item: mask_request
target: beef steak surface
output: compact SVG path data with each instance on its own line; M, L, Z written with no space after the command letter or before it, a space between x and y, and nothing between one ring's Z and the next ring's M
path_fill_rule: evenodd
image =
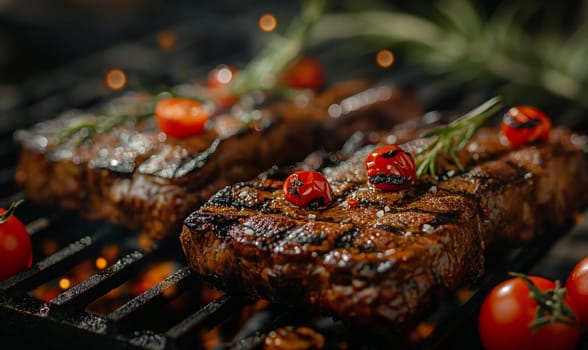
M190 267L218 288L300 306L345 320L355 326L376 329L389 334L405 330L438 305L444 294L484 274L485 255L490 247L502 244L513 246L524 244L571 220L573 213L586 204L587 193L576 190L588 184L588 162L584 153L585 137L562 129L552 130L550 141L514 149L501 137L498 129L487 128L479 131L458 155L467 171L461 172L445 159L438 159L439 179L423 176L409 189L395 192L384 192L368 186L364 160L375 146L365 146L351 155L334 154L310 157L297 165L264 173L256 179L226 187L218 192L200 209L186 218L180 239ZM295 169L321 170L332 186L334 199L327 208L317 210L299 209L285 200L282 188L284 179ZM431 140L416 139L400 145L412 154ZM382 141L399 138L383 135Z

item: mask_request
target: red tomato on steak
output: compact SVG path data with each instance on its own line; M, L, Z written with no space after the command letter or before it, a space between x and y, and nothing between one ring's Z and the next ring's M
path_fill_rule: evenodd
M237 101L237 97L231 94L230 85L234 80L239 71L234 66L220 65L209 72L207 83L210 95L210 97L218 107L223 108L234 105Z
M187 98L176 97L159 101L155 108L155 115L158 127L162 131L169 136L179 138L191 136L202 132L206 123L210 117L210 113L201 102Z
M403 190L411 186L414 182L416 178L416 167L412 155L406 152L396 145L388 145L375 148L366 158L365 163L369 183L376 188L387 191Z
M302 57L294 63L292 67L286 71L286 84L288 87L302 89L317 89L323 86L325 79L325 71L322 64L317 59L310 57Z
M212 89L225 88L231 83L236 76L238 71L235 67L224 65L220 65L215 68L209 72L207 84L208 84L208 88Z
M527 143L541 140L546 141L549 137L549 133L551 129L551 122L548 116L536 107L530 106L516 106L509 109L505 114L502 121L501 126L503 133L509 141L515 147L520 147Z
M303 208L318 209L327 205L332 201L332 190L328 181L321 173L314 171L297 171L290 175L283 184L283 190L286 200L299 207Z

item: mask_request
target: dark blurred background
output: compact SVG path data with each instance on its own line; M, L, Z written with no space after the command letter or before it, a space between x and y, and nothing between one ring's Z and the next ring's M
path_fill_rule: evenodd
M324 29L320 43L308 49L326 61L329 79L334 80L364 75L393 80L404 86L415 90L426 108L463 109L495 94L507 95L507 102L534 103L554 114L565 123L580 128L587 129L583 116L588 108L588 65L584 64L588 54L587 0L559 2L538 1L460 0L421 1L372 0L360 1L343 0L330 2L328 14L385 13L394 12L405 14L434 26L442 36L438 39L410 35L411 29L420 34L419 27L391 28L394 20L368 20L363 28L350 26L344 34ZM113 91L104 88L104 77L111 68L122 68L127 75L127 89L170 84L204 75L208 69L219 63L243 64L257 53L269 36L258 29L259 15L273 12L278 20L278 32L299 11L300 1L275 0L0 0L0 118L50 117L64 106L83 107L99 101ZM391 49L395 56L394 66L385 69L376 65L374 58L379 49ZM461 43L461 51L451 51L455 42ZM355 19L350 17L342 20L354 25ZM364 30L371 34L367 37L359 35ZM352 38L356 30L359 38ZM24 123L10 123L14 127Z
M325 63L329 80L361 76L388 79L416 93L426 109L462 110L496 94L504 94L511 102L536 104L547 111L554 120L588 132L586 117L588 109L588 0L576 0L559 2L535 1L462 0L422 1L341 0L331 2L329 13L351 15L369 10L368 18L397 11L402 16L394 18L417 26L390 26L396 23L389 17L359 24L353 17L333 18L333 23L342 22L345 36L332 26L323 26L322 40L308 49ZM66 109L90 107L119 92L104 82L107 74L116 68L124 72L127 80L122 89L151 89L205 76L208 70L220 63L242 65L257 53L269 36L258 28L258 18L265 13L274 13L278 20L278 31L299 12L299 1L266 0L0 0L0 149L8 148L14 130L54 116ZM562 240L536 266L534 272L554 278L563 278L570 269L586 252L586 230L585 226ZM381 49L388 49L395 54L394 65L379 67L374 56ZM433 28L437 35L430 40L415 28ZM369 37L352 35L354 30L371 32ZM0 175L7 177L13 175L0 168ZM465 333L472 336L476 330L466 329Z
M14 84L39 73L125 42L134 41L187 20L208 15L225 15L242 11L239 1L213 1L161 0L0 0L0 84Z

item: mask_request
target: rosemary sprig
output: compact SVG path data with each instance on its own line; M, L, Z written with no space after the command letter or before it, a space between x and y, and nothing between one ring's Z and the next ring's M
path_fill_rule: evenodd
M232 83L230 87L231 93L235 96L240 96L249 92L259 90L267 90L273 88L280 73L286 69L299 55L303 48L304 48L312 30L324 11L327 4L328 0L304 0L302 3L302 13L297 19L293 21L283 36L276 35L260 53L260 54L250 61L243 70L241 70Z
M426 12L397 8L392 9L384 3L371 10L357 10L355 5L351 11L331 13L322 16L316 27L314 38L317 43L334 40L360 38L358 49L367 49L371 52L386 46L394 48L397 53L405 53L411 62L425 68L453 86L476 83L504 85L501 93L510 100L517 100L518 96L546 103L559 100L564 103L575 102L577 109L588 109L588 66L584 63L588 50L588 13L579 6L572 16L559 4L553 6L531 1L502 2L494 11L484 11L472 0L446 0L426 7ZM356 54L366 54L357 50Z
M233 95L238 96L254 91L272 89L280 73L288 67L299 55L306 43L312 29L324 11L328 0L304 0L302 4L302 13L291 25L283 36L275 36L261 53L255 58L240 72L232 83L230 88ZM138 115L119 114L115 115L104 115L100 113L92 116L78 118L58 132L57 139L57 145L62 145L76 135L78 145L84 143L94 135L112 130L112 129L125 124L131 124L139 122L153 116L152 112ZM199 100L205 100L200 96L189 96L173 88L167 88L161 91L175 97L186 97ZM283 89L276 89L277 93L286 94L292 93ZM151 102L154 106L158 98L156 95Z
M76 143L79 146L88 140L94 135L107 132L119 126L127 124L135 124L148 118L153 116L153 113L143 113L145 114L133 115L124 114L108 115L96 115L85 117L79 117L76 121L69 124L58 132L57 137L57 145L60 146L64 144L69 140L76 135L80 136Z
M446 125L434 128L425 132L420 136L424 138L435 137L435 139L426 147L415 154L415 160L417 167L417 176L420 176L427 172L433 177L436 177L435 163L438 156L442 154L450 156L457 167L463 172L463 167L456 154L464 147L467 142L487 120L491 116L499 110L502 106L501 97L493 97L459 118Z

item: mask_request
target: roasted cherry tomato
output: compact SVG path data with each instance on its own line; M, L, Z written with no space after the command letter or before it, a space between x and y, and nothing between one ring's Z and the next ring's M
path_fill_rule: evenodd
M406 189L415 181L416 175L416 169L414 160L411 154L406 152L396 145L386 145L374 149L367 157L365 161L367 172L368 180L371 185L379 189L390 191Z
M187 98L169 98L158 102L155 108L155 115L158 127L162 131L169 136L181 138L191 136L200 133L204 129L206 122L210 119L210 114L201 102Z
M328 205L332 199L332 190L330 185L326 178L321 173L314 171L297 171L289 176L284 183L283 189L286 200L299 207L304 208L317 209Z
M32 266L32 246L30 237L21 221L16 218L13 214L19 202L12 204L8 210L0 209L0 282Z
M230 84L237 74L238 70L234 67L225 65L218 65L215 69L211 70L208 76L208 87L212 89L225 88Z
M292 67L286 71L286 85L292 88L305 89L317 89L323 86L325 79L325 71L322 64L317 59L310 57L302 57L294 63Z
M238 71L235 67L224 65L220 65L209 72L207 84L210 92L211 98L218 107L222 108L234 105L237 101L237 98L231 94L230 85L236 76Z
M580 331L576 321L572 318L577 310L570 297L562 297L566 290L560 287L556 290L556 283L548 279L535 276L524 276L535 285L531 288L526 280L520 277L514 277L502 282L492 289L486 297L481 307L478 322L478 328L480 337L485 350L518 350L522 349L545 350L557 349L562 350L571 350L576 349L580 338ZM557 320L549 321L541 325L536 323L540 318L554 316L553 310L558 309L567 311ZM539 302L544 308L545 313L541 312L537 315Z
M577 316L584 328L588 329L588 257L586 257L579 261L574 267L568 277L565 284L568 294L575 304L577 308Z
M546 140L549 138L549 133L551 129L551 122L548 116L536 107L530 106L517 106L509 109L503 117L501 125L502 131L513 147L519 147L525 144L537 141Z

